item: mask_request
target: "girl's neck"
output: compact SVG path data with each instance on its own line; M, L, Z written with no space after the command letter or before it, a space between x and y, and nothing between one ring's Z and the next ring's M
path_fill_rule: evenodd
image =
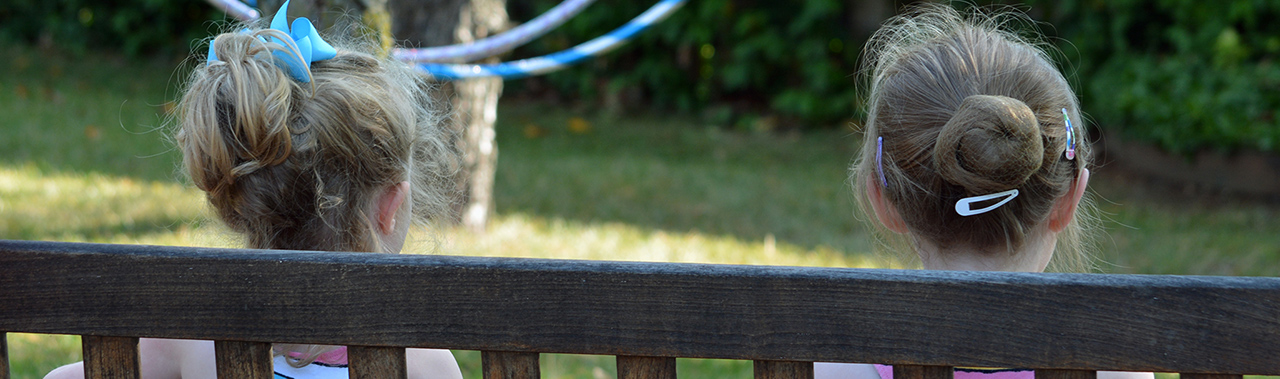
M932 242L916 238L915 245L924 269L931 270L986 271L1043 272L1053 254L1055 237L1052 233L1036 233L1029 236L1024 245L1015 252L1007 252L1003 246L986 249L977 249L961 246L940 247Z

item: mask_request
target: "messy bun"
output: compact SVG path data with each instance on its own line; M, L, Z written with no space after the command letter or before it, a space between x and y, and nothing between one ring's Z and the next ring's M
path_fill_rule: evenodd
M273 30L265 30L257 33L230 33L219 35L212 43L219 60L208 63L198 84L204 84L197 90L209 92L201 94L192 94L183 98L183 125L194 127L181 129L179 136L187 160L188 172L195 185L208 193L210 199L223 199L239 177L251 174L262 168L281 164L292 152L292 137L287 123L293 95L291 79L269 59L260 58L270 55L270 49L281 50L285 46L264 42L257 37L261 34L284 34ZM196 125L218 125L217 133L197 132Z
M1037 119L1029 107L1021 101L1003 96L973 95L965 98L956 112L940 129L933 155L937 165L939 175L946 181L964 188L968 193L981 194L997 192L1019 187L1042 166L1044 148Z
M403 64L360 51L362 46L329 40L339 50L335 58L314 62L308 67L310 83L295 81L277 62L283 59L301 60L296 47L273 42L291 37L273 29L248 30L217 35L211 51L217 58L194 69L178 108L176 141L183 154L184 169L194 184L204 192L220 219L245 237L250 248L351 251L381 251L367 212L377 193L400 181L410 181L415 214L433 217L445 212L454 189L448 179L458 168L458 159L420 77Z
M880 186L885 199L895 208L913 237L925 239L937 246L1015 252L1047 219L1055 201L1067 194L1078 174L1090 163L1090 148L1085 140L1077 139L1075 160L1066 159L1067 126L1063 119L1064 110L1074 121L1075 135L1084 135L1077 101L1068 83L1042 50L1015 34L1001 30L1002 26L1028 21L1019 13L961 15L947 5L921 5L889 21L870 39L864 52L869 91L864 144L851 175L863 210L871 210L866 186ZM1059 236L1056 259L1072 269L1086 267L1078 221L1089 219L1078 214ZM999 193L1017 188L1019 194L989 211L960 215L956 205L962 199ZM997 200L976 205L974 209L994 204Z

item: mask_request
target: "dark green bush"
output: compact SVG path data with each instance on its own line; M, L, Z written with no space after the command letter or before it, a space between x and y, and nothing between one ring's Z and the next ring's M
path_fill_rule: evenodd
M203 1L143 0L0 0L0 34L10 39L28 43L47 44L62 50L82 52L89 48L103 50L120 50L131 55L150 53L187 53L194 41L206 37L215 29L210 21L223 19L225 15Z
M1058 44L1078 69L1074 76L1085 109L1102 128L1118 132L1127 138L1154 143L1170 151L1185 154L1204 149L1231 151L1241 149L1273 151L1280 146L1280 125L1274 112L1280 108L1280 68L1274 63L1280 52L1280 24L1273 21L1280 16L1280 2L1263 0L1207 1L1183 0L1099 0L1074 2L1034 1L1033 8L1055 27L1047 31L1059 33Z
M836 125L856 115L854 74L860 41L851 41L845 0L761 1L694 0L667 20L636 38L626 47L582 66L537 78L571 99L594 99L614 95L629 88L640 89L643 100L654 108L704 112L712 122L767 128L777 123L757 122L765 116L781 116L782 121L799 120L809 124ZM620 26L652 5L651 1L599 2L559 29L516 52L518 57L546 54L568 48ZM527 7L512 3L513 19L530 19L559 1L540 0Z
M1054 46L1088 113L1098 126L1131 139L1151 142L1173 152L1188 153L1208 148L1221 150L1252 149L1270 151L1280 147L1280 124L1274 112L1280 108L1280 67L1275 62L1280 46L1280 3L1267 0L1202 1L1192 0L1031 0L1014 4L1046 24L1040 27ZM742 126L761 116L776 115L812 127L838 126L843 119L861 117L855 83L858 53L864 40L854 36L849 20L853 0L744 1L698 0L620 51L578 67L540 78L565 97L591 101L628 88L639 88L643 98L655 108L702 112L711 121ZM563 28L519 51L518 56L540 55L566 48L613 29L643 11L651 2L626 1L592 6ZM529 5L513 2L513 19L528 19L557 1L539 0Z

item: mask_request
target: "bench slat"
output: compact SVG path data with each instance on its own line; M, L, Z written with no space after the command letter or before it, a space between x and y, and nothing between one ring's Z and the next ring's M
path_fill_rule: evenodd
M515 352L481 351L483 379L540 379L539 353Z
M13 268L0 271L0 331L107 335L365 346L393 346L549 353L803 361L1205 373L1280 374L1280 296L1280 278L1261 278L966 272L744 266L270 251L16 241L0 241L0 267ZM280 325L308 325L304 328L284 328Z
M7 339L7 333L0 332L0 379L10 379L10 370Z
M1087 370L1063 370L1041 369L1035 371L1035 379L1097 379L1097 371Z
M754 379L814 379L814 366L813 362L782 361L764 360L754 360L753 365Z
M616 362L618 379L676 379L676 359L665 357L646 357L624 356L616 356Z
M137 337L111 337L87 335L82 337L82 352L84 360L85 377L91 379L140 379L140 362Z
M352 379L407 379L407 362L404 348L390 347L373 347L351 346L348 347L350 375Z
M271 343L232 341L215 341L215 356L217 375L218 379L270 379L274 377L272 362L272 347Z
M954 379L954 367L948 366L901 365L893 365L893 375L894 379Z

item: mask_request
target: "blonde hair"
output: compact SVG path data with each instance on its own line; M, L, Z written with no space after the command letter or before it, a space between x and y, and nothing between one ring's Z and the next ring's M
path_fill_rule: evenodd
M863 212L872 214L866 186L881 186L885 198L895 207L912 234L943 247L959 246L984 249L1003 246L1010 254L1015 254L1035 228L1046 221L1055 201L1067 194L1081 170L1089 166L1091 149L1084 138L1075 138L1075 160L1066 160L1067 132L1062 109L1066 109L1078 137L1085 134L1076 97L1067 82L1042 49L1011 32L1000 30L1003 22L1026 20L1020 13L1004 13L991 16L975 13L966 18L948 6L932 4L913 8L889 21L871 37L864 52L864 63L869 82L868 110L863 147L851 170L851 180ZM1088 265L1081 225L1091 222L1087 200L1057 240L1056 260L1067 269L1082 270ZM990 194L1017 188L1020 194L1010 202L987 213L962 217L953 208L961 198ZM894 235L873 221L882 236ZM910 245L903 235L896 245ZM883 145L877 152L878 137Z
M434 113L421 78L402 64L348 48L340 48L337 57L310 64L311 83L297 82L276 64L275 54L299 55L293 47L263 40L260 36L290 38L279 31L266 29L222 34L212 41L218 59L194 70L178 107L176 141L183 154L184 170L197 187L204 191L220 219L235 231L244 235L250 248L373 252L381 251L365 212L378 190L404 180L412 183L415 212L425 221L446 212L453 189L449 176L458 169L458 159L438 114Z
M329 40L339 50L336 57L309 65L310 84L296 81L277 65L278 54L300 59L296 47L267 41L291 38L276 29L251 29L219 35L211 41L218 60L200 64L191 75L176 112L176 142L183 155L183 167L193 183L204 192L220 220L245 237L250 248L369 252L380 252L379 240L366 212L381 190L402 181L411 181L413 208L416 222L427 223L446 214L456 189L451 179L460 165L457 151L427 92L423 79L404 64L361 51L361 45ZM334 346L279 344L274 349L296 367L304 366Z

